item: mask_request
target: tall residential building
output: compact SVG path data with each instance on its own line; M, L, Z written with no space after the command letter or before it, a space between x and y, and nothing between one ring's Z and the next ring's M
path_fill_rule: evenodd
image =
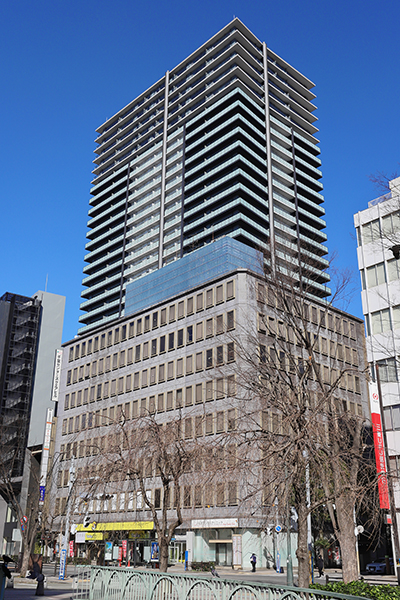
M21 509L25 509L27 501L31 466L33 462L32 455L27 449L35 448L36 456L40 455L38 448L42 445L44 437L47 409L54 405L52 398L53 370L56 349L61 346L65 301L65 297L38 290L31 298L6 292L0 299L0 446L2 454L2 470L0 479L7 476L4 467L8 461L20 501ZM14 554L18 552L18 539L13 532L17 527L16 519L7 503L7 495L3 494L6 498L0 498L0 528L3 552Z
M238 20L234 19L217 34L97 129L95 170L90 204L83 286L80 323L82 334L126 314L125 296L130 283L219 238L229 236L263 251L270 268L290 273L296 282L302 281L315 299L329 296L324 226L324 215L319 154L312 82L268 48Z
M362 288L362 305L366 323L367 356L372 368L372 374L375 379L375 364L379 365L383 404L383 424L387 434L390 468L398 477L400 473L400 380L399 359L400 351L400 177L389 182L390 192L370 202L367 209L359 212L354 216L358 245L357 249ZM395 486L396 509L400 510L400 490Z

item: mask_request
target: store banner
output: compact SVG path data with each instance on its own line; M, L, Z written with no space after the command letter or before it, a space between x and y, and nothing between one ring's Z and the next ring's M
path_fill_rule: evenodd
M371 409L371 415L376 462L376 465L378 477L378 486L380 505L380 509L390 509L386 462L385 457L385 453L382 424L382 416L380 411L378 387L376 382L370 382L369 385Z

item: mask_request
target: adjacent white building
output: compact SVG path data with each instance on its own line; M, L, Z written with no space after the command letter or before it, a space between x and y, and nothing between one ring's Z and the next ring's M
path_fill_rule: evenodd
M375 378L375 364L378 363L381 383L384 409L383 421L387 434L388 448L390 459L390 469L399 475L400 457L400 392L399 371L400 341L400 261L399 257L400 243L400 177L389 182L390 192L370 202L367 209L358 212L354 217L358 245L357 249L362 288L362 304L366 326L367 356L372 368L372 374ZM397 511L400 507L400 494L396 493Z

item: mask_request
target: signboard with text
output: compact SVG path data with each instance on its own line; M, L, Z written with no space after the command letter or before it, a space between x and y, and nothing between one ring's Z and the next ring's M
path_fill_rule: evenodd
M386 464L382 425L382 417L380 411L378 388L377 384L374 382L370 382L369 384L371 408L371 415L375 453L377 473L378 475L378 486L380 505L380 509L390 509L389 500L388 484L387 475L387 469Z

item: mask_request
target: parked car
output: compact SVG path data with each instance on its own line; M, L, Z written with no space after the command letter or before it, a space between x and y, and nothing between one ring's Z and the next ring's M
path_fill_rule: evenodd
M385 557L381 557L372 562L367 564L366 569L367 573L372 574L382 574L380 575L386 574L386 561ZM392 572L393 570L393 559L389 557L389 562Z

